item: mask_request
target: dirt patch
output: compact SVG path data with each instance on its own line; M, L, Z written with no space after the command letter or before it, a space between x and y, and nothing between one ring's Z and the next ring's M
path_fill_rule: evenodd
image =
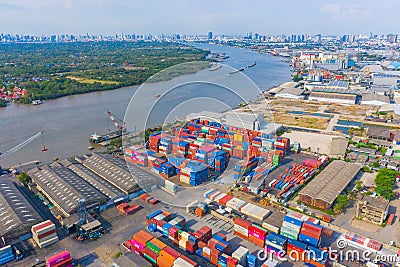
M355 219L352 219L351 223L350 224L351 226L362 230L367 232L374 233L375 233L382 229L381 228L380 226L367 222Z

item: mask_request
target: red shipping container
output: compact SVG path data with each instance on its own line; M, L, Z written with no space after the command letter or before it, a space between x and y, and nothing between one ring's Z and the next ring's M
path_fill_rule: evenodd
M263 237L265 238L267 234L267 230L263 230L253 226L254 225L250 225L248 229L249 233L250 236L250 232L254 232L257 236Z
M301 230L301 234L303 234L314 238L319 240L321 236L322 235L314 231L312 231L306 228L302 228Z
M190 241L187 241L186 244L186 250L192 253L194 253L197 249L197 244L194 243Z
M143 251L143 255L146 255L155 261L157 260L158 254L157 254L148 248L146 246Z
M302 228L309 229L309 230L319 234L320 236L322 233L323 228L319 227L316 226L309 223L304 223L302 227Z
M227 195L226 196L222 198L219 200L219 204L226 206L227 202L229 202L232 198L233 200L233 196Z
M56 233L56 229L52 229L54 230L51 230L42 234L38 235L38 239L41 239L45 237L53 234Z
M183 255L179 256L194 267L198 266L198 264L192 260L187 257Z
M243 227L243 228L248 229L250 228L248 227L250 227L252 223L248 221L242 219L238 217L234 219L234 224L236 224Z
M218 259L219 255L223 254L222 253L222 252L213 248L210 248L211 252L210 262L215 265L218 265Z

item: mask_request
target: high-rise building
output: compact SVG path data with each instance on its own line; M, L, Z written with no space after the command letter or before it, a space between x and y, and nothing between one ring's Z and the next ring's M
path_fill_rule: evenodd
M213 33L210 31L208 34L208 39L211 40L213 39Z

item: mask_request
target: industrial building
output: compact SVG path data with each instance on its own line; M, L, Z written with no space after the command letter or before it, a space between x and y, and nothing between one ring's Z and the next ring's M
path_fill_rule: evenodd
M369 126L367 130L368 137L374 139L382 140L387 141L391 141L392 139L392 137L389 128L373 126Z
M399 76L397 75L382 73L373 73L372 76L372 83L375 85L387 86L396 85L399 83Z
M11 181L9 176L1 176L0 187L0 237L4 238L7 244L8 243L13 240L21 239L22 236L30 232L31 226L32 226L42 221L41 217L21 193L15 184Z
M304 90L300 88L298 83L294 82L287 82L279 86L268 91L267 93L273 96L275 96L279 98L283 98L299 100L304 99L304 95L303 94Z
M274 134L280 130L284 127L280 124L264 121L264 116L265 115L251 112L243 112L229 111L224 113L208 112L205 111L198 114L189 114L187 117L188 120L195 118L199 118L202 120L207 120L217 122L229 126L248 129L249 130L254 130L259 131L266 134Z
M65 159L60 163L62 164L78 175L83 179L89 183L102 193L108 197L109 199L113 199L117 198L122 195L123 195L123 192L111 184L80 164L78 162Z
M389 206L389 201L383 198L376 198L368 195L364 195L362 199L357 202L356 208L355 217L359 219L368 221L375 224L380 225L383 223L387 215Z
M77 212L80 199L85 199L87 207L96 207L106 202L107 197L101 193L71 170L58 163L53 163L52 165L41 168L36 168L28 172L28 174L31 178L33 183L37 184L37 189L66 217L69 217L73 213Z
M341 193L357 175L361 169L360 165L352 163L347 163L343 161L339 160L335 160L330 164L307 185L299 194L299 198L302 203L319 208L323 209L327 209L331 207L336 199Z
M124 160L115 157L111 155L104 154L92 153L94 154L81 161L84 166L111 184L123 193L128 195L135 192L139 190L139 188L134 178L131 174Z

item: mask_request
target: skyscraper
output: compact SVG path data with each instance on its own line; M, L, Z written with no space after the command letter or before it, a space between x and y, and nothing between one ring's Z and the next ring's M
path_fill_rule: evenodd
M208 34L208 38L210 41L213 37L213 33L210 31Z

